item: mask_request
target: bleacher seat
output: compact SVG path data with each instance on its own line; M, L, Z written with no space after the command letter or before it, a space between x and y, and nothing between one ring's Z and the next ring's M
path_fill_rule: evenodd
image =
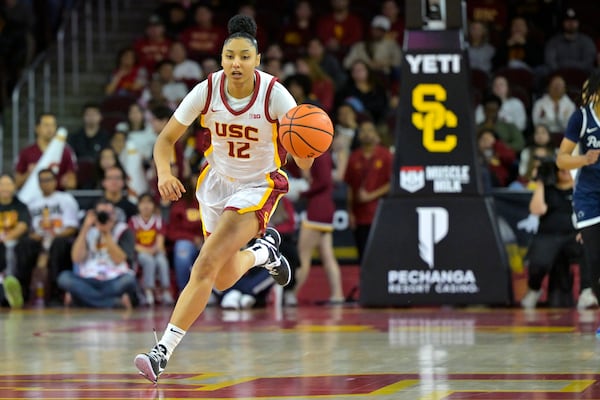
M528 69L524 68L514 68L506 67L500 69L496 71L495 75L505 76L510 85L517 85L523 88L531 93L533 89L534 85L534 76L532 72Z
M489 89L490 79L489 75L485 71L475 68L471 69L471 83L475 90L481 93L486 93Z

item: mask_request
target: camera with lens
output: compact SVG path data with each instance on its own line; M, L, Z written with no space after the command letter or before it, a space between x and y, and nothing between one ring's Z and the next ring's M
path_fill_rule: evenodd
M109 221L110 217L110 214L105 211L97 211L96 214L96 218L99 224L105 224Z
M546 157L544 158L535 158L540 161L537 171L536 180L540 180L545 186L554 185L557 183L557 177L558 169L555 158L551 157Z

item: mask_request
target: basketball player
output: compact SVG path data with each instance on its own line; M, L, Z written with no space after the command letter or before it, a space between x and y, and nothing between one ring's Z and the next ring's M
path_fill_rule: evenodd
M583 105L571 115L557 155L557 166L562 169L578 169L573 194L573 207L576 219L576 227L581 230L585 256L590 270L591 280L596 290L600 275L600 166L598 162L600 151L600 71L596 70L589 77L583 86L581 97Z
M284 162L284 154L278 142L278 120L296 104L292 96L274 77L256 69L261 62L255 37L257 26L249 16L237 15L228 21L229 37L225 40L222 52L222 70L212 73L186 96L158 137L154 150L158 179L158 188L163 200L177 201L185 190L181 182L171 173L170 163L175 143L199 115L203 126L211 131L211 145L205 153L208 163L201 172L196 191L206 240L192 268L189 282L180 294L169 323L161 339L148 353L138 354L135 359L135 365L148 380L156 383L174 350L190 327L204 310L213 287L221 291L229 288L252 267L261 266L267 269L278 284L284 286L289 282L291 273L288 261L279 252L280 236L274 228L267 228L267 223L279 200L288 190L287 177L279 169ZM309 170L314 160L293 157L300 168ZM254 244L242 250L249 241L257 237Z

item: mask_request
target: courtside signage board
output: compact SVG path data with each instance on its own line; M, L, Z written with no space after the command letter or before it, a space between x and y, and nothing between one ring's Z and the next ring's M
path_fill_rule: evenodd
M453 305L482 304L508 305L511 298L508 260L499 232L493 199L484 193L481 169L476 150L476 136L471 75L459 15L465 3L454 0L446 0L441 8L427 0L428 15L442 18L445 13L454 18L443 24L423 24L414 22L423 15L417 1L407 2L407 16L416 15L407 21L405 36L400 103L395 129L395 160L390 194L380 201L361 264L360 304L366 306Z
M497 234L498 230L491 216L494 212L492 198L444 196L423 198L386 198L379 209L369 242L361 270L360 304L364 306L459 305L486 304L507 305L510 301L509 272L505 253L498 245L501 241Z

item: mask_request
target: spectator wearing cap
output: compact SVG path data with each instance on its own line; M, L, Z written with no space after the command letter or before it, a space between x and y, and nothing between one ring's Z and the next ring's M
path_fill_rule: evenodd
M377 15L372 19L370 33L366 40L360 41L351 46L349 51L343 61L343 65L347 70L357 61L363 61L370 67L373 72L387 78L388 80L398 75L402 57L401 49L398 43L386 36L391 27L391 23L389 19L382 15Z
M149 19L145 31L145 35L135 41L134 46L135 51L139 64L146 68L148 72L153 72L155 64L164 59L167 58L169 49L172 41L166 37L164 23L158 15L152 15Z
M596 47L593 40L587 35L579 31L579 20L574 9L568 8L563 15L562 24L563 31L556 34L550 38L545 47L545 64L552 71L561 68L577 68L588 72L593 69L596 58Z

